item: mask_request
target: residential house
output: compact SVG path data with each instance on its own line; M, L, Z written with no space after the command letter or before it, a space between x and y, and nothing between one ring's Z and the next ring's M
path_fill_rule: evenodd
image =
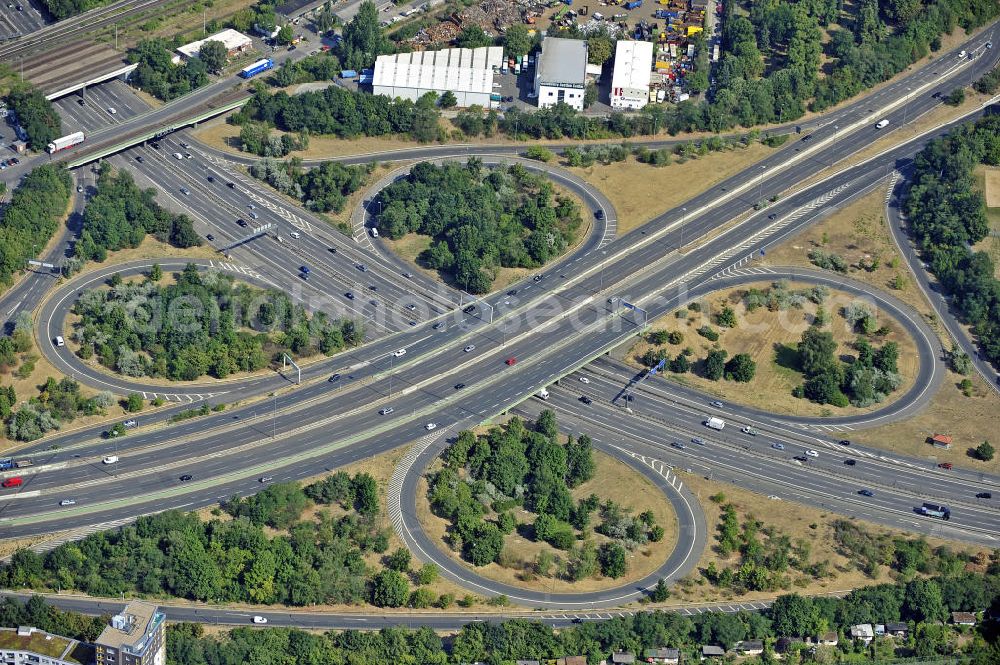
M654 663L670 665L678 665L680 656L679 649L673 648L662 648L646 649L644 653L644 660L648 663Z
M837 646L839 643L839 637L837 631L828 631L817 638L816 643L823 646Z
M885 625L885 630L887 635L897 638L902 638L904 639L908 637L909 628L907 623L903 622L887 622Z
M738 642L735 646L735 649L743 655L751 656L762 655L764 646L761 640L746 640Z
M952 612L951 616L952 624L957 625L972 626L976 625L976 617L974 613L964 612Z
M712 645L704 645L702 648L702 659L720 657L718 658L724 657L726 652L723 647Z
M866 645L870 644L874 637L874 630L872 624L866 624L851 625L850 632L852 639L860 640Z
M630 652L616 652L612 654L612 663L625 665L634 664L635 662L635 655Z

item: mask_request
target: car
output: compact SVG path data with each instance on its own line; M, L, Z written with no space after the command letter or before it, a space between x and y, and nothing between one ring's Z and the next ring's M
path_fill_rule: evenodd
M378 291L378 286L373 284L368 286L369 290L376 292Z
M107 110L108 113L112 115L113 115L117 114L117 110L113 107L108 107Z
M391 354L395 357L400 357L406 354L406 348L402 348L395 351Z
M344 294L347 299L352 300L355 298L354 294L351 292L349 291Z
M819 454L817 450L812 449L808 449L804 451L805 455L810 456L808 457L818 458Z
M137 420L133 419L130 419L123 422L123 426L127 429L132 429L138 426Z
M574 617L571 621L571 623L576 624L581 624L583 623L583 619L579 617Z
M102 460L103 464L108 465L116 463L119 461L119 457L116 455L105 456Z
M385 407L379 411L379 414L385 416L383 415L388 415L394 412L394 409L391 407Z
M180 190L180 192L186 196L188 196L190 195L190 191L186 188L185 187L181 187Z
M779 496L775 495L771 494L773 495L769 495L768 498L769 500L780 501L781 499Z
M793 460L804 463L808 462L808 458L803 455L798 455L800 456L795 456L794 455Z
M231 189L235 189L236 186L234 182L228 182L227 181L226 186Z
M839 445L845 446L849 446L851 445L851 441L846 439L844 439L838 441Z
M367 270L366 266L363 264L356 264L356 268L360 271L362 272L366 272Z
M705 445L705 443L703 439L699 437L693 437L692 439L691 437L691 442L697 445Z
M157 142L155 142L151 144L154 149L159 150L160 148L160 144Z
M506 292L507 297L508 296L514 296L518 293L518 289L512 289Z
M579 399L583 404L587 405L591 405L593 401L589 396L584 395L579 398Z
M858 491L858 494L864 496L868 497L872 497L874 496L874 492L868 489L863 489Z
M404 277L408 279L412 279L414 274L407 272L403 274Z
M932 99L941 99L943 95L940 91L939 91L932 94Z
M953 468L953 464L949 462L942 462L937 465L938 467L943 469L950 470Z
M65 346L65 341L63 337L61 336L56 336L55 339L55 343L57 347L61 347Z
M139 163L144 163L144 158L141 154L136 157L136 161Z
M505 363L507 366L511 366L515 365L517 361L515 357L508 357L510 358L506 359Z
M300 266L300 272L304 273L305 274L309 274L311 271L309 267L305 265L301 265L303 266Z
M461 383L457 383L459 384L455 384L454 389L457 390L461 390L465 388L467 384Z
M758 434L757 430L754 429L748 426L746 426L741 429L741 433L747 434L752 436L756 436Z
M464 348L464 352L468 353L473 351L476 348L475 345L468 345Z
M207 234L206 237L207 240L211 242L212 241L215 239L213 234Z
M466 314L471 314L475 312L477 308L473 305L469 305L462 310Z
M180 482L187 482L193 479L191 474L184 474L179 477Z
M603 210L599 209L594 211L594 215L595 219L599 220L603 220L604 218L604 214Z
M258 219L258 214L255 212L252 211L248 213L251 218L254 219Z
M84 99L80 98L76 100L79 106L85 106L86 103Z
M379 303L378 301L374 299L370 299L369 302L369 304L375 307L376 307L380 304Z
M977 499L991 499L992 497L992 493L990 492L980 492L975 495Z
M10 159L10 163L13 165L16 165L20 163L20 161L19 159L15 157Z
M294 239L297 239L301 238L301 234L297 231L293 231L288 234Z
M778 450L784 450L785 448L784 444L783 444L779 442L776 442L771 444L771 448Z
M242 227L244 227L244 228L248 226L248 224L244 219L240 218L241 219L237 219L237 224Z
M298 48L294 45L289 45L287 49L287 51L292 52L290 51L294 51Z
M533 277L533 281L536 282L540 282L543 277L543 275L536 275Z
M444 327L444 323L442 322L437 322L439 323L435 323L432 327L434 330L440 330Z
M412 303L411 303L406 306L406 307L408 310L413 311L416 309L416 305Z
M580 382L585 384L589 384L590 382L589 378L585 377L586 376L582 376L578 378Z
M724 404L720 401L711 401L710 405L717 408L723 408Z
M988 49L992 49L992 43L993 42L989 41L987 43L986 41L985 47Z
M207 175L207 181L211 183L214 183L215 179L214 176L209 175L208 177Z
M60 507L61 506L68 506L75 505L76 501L73 499L64 499L59 502Z
M7 489L21 487L23 484L23 478L19 477L12 477L4 480L0 483L0 487L7 488Z
M339 381L341 378L341 374L337 373L334 373L328 380L328 382L333 383Z
M254 624L267 624L269 620L265 617L257 615L255 615L252 620Z
M82 193L84 188L83 187L82 185L78 185L77 188L76 187L78 193Z
M850 466L855 466L858 462L854 459L845 459L843 464Z
M425 429L429 431L436 429L437 425L437 424L433 422L429 422L425 425Z
M686 447L683 443L675 441L671 443L671 446L677 449L682 449L680 450L686 449Z
M261 483L266 483L271 482L273 481L273 477L269 476L263 476L257 480Z
M812 140L813 136L812 134L806 136L801 139L801 142L808 142Z

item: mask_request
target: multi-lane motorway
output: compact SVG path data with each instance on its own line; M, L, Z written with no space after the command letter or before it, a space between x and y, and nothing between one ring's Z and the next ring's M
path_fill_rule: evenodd
M790 195L784 194L829 165L861 150L882 134L873 124L884 115L894 127L937 104L930 94L973 80L988 66L984 41L995 38L993 27L964 47L981 56L972 62L947 56L820 121L806 142L798 140L766 160L614 242L592 241L557 265L511 288L512 295L492 294L468 313L455 308L455 292L429 293L398 273L399 267L255 189L226 162L233 158L171 138L114 158L162 190L172 204L191 213L200 229L231 242L241 237L234 218L253 212L285 233L300 233L293 248L271 236L246 242L220 262L285 288L296 283L295 296L321 307L345 304L335 297L344 286L379 294L380 304L355 312L371 320L371 343L305 369L306 384L293 389L284 378L269 377L224 383L225 400L265 396L225 413L163 429L145 426L116 444L100 441L92 430L63 435L32 451L36 466L22 490L2 507L0 526L13 536L112 521L156 510L202 505L259 487L258 475L293 480L417 440L421 443L399 488L397 526L423 556L441 561L446 575L489 594L501 589L446 558L424 539L413 518L415 477L449 434L513 408L532 414L542 403L524 397L562 377L570 377L551 393L564 425L590 433L604 450L635 461L676 501L684 497L683 470L712 475L780 497L823 506L839 513L990 545L1000 527L996 508L975 503L977 490L997 484L995 477L930 470L925 462L853 447L845 450L801 428L815 423L764 418L748 410L728 408L725 417L757 426L763 433L752 440L731 429L705 439L706 445L673 446L700 432L706 409L691 405L693 397L648 382L640 388L630 414L616 402L631 378L606 360L591 365L584 385L574 371L640 331L646 319L669 311L694 293L753 278L745 274L722 274L749 265L753 256L814 220L826 207L843 205L906 164L928 139L949 129L940 128ZM871 418L904 417L925 404L940 377L940 348L915 319L911 331L923 342L919 385ZM532 594L512 588L507 595L537 606L615 605L642 592L636 587L574 596ZM690 566L705 532L695 511L682 519L683 537L659 575L677 576ZM90 384L114 381L116 389L157 393L163 387L109 378L59 352L44 338L42 350ZM73 292L85 284L86 278L52 294L39 314L50 340ZM953 520L947 524L916 517L911 508L928 497L954 502ZM478 149L443 146L379 156L381 160L474 155ZM823 447L815 463L795 464L787 452L804 444ZM761 212L747 215L755 201L782 193L785 197ZM575 380L596 395L591 409L579 403ZM103 466L99 458L117 444L120 463ZM303 260L314 268L306 284L296 275ZM210 391L202 385L169 388L179 392ZM876 488L875 497L858 498L857 488ZM59 510L59 499L76 498L77 506ZM622 300L640 306L645 313L622 306ZM195 478L187 484L177 479L188 472ZM380 311L402 314L377 319Z

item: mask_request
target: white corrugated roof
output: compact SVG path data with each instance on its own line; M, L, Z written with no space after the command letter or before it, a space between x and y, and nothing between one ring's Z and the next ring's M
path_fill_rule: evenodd
M653 43L644 41L628 41L620 40L617 42L612 82L612 88L648 89L650 83L653 60Z
M200 40L178 47L176 51L189 58L197 56L203 43L207 41L218 41L223 43L228 51L230 51L248 46L252 44L251 38L233 29L227 29L201 40Z
M456 48L437 51L428 51L379 56L375 62L373 85L380 86L437 90L450 90L456 92L492 92L494 68L500 67L502 59L502 47L495 46L472 49Z

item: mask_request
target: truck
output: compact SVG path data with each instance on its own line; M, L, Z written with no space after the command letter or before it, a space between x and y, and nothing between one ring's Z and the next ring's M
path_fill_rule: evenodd
M262 59L242 69L238 74L241 78L248 79L256 75L273 68L275 63L270 59Z
M498 93L491 93L490 96L490 101L493 102L502 102L502 96Z
M725 426L725 421L717 417L709 417L703 424L707 427L719 431L723 430Z
M357 71L352 69L341 70L339 77L342 79L353 79L358 77L359 75Z
M548 400L550 395L546 388L542 387L536 394L536 396L543 400Z
M47 145L47 150L50 154L73 146L83 142L85 139L85 134L79 131L72 134L58 138Z
M642 0L632 0L625 3L623 8L630 10L638 8L642 6Z
M19 469L23 468L27 468L33 466L33 463L31 459L21 459L15 461L14 466Z
M945 520L950 520L950 509L944 505L924 502L917 510L919 514L930 517L936 517Z
M8 470L14 468L14 462L13 458L2 458L0 461L0 471Z

